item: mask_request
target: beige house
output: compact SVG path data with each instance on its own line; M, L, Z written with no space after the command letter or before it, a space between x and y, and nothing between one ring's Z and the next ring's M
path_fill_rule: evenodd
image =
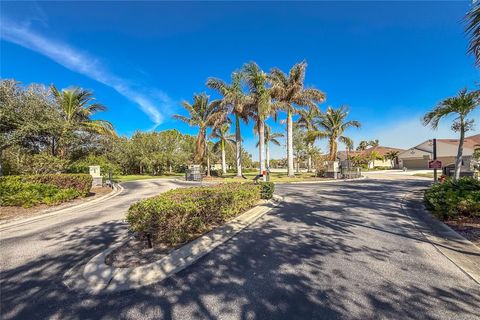
M433 144L432 140L428 140L399 154L399 162L400 168L415 169L428 169L428 161L433 159ZM454 167L456 155L457 156L459 140L457 139L437 139L437 159L442 161L442 167ZM475 149L480 147L480 134L465 138L464 142L463 157L463 163L461 171L473 171L473 166L475 162L472 155L473 155Z
M374 151L379 157L379 159L370 160L368 163L368 168L371 169L377 167L393 168L398 167L399 161L398 163L398 158L392 161L386 158L386 155L390 152L395 151L402 152L406 150L396 148L381 146L371 147L366 149L362 151L352 151L348 152L348 157L353 157L358 156L368 158ZM345 161L347 158L347 151L340 151L336 154L339 161Z

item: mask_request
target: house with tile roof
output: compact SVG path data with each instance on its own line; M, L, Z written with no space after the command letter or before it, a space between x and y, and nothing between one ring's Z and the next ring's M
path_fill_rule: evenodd
M400 168L415 169L428 169L428 161L433 159L433 140L427 140L416 146L404 151L398 155ZM444 168L454 168L456 156L457 156L459 141L458 139L437 139L437 159L441 161ZM466 137L464 141L462 172L473 172L476 161L473 157L473 154L475 150L480 148L480 134Z
M398 156L393 162L385 157L390 152L395 151L402 152L406 150L402 149L396 148L391 147L379 146L375 146L359 151L340 151L336 154L339 161L343 161L347 160L347 156L351 158L352 157L359 156L365 158L369 158L373 152L379 157L377 159L373 159L368 162L368 168L383 167L388 168L392 168L399 167Z

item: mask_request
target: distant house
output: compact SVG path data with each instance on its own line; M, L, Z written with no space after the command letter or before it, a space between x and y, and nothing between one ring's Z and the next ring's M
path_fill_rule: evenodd
M372 152L379 156L378 159L373 159L369 160L367 164L368 168L383 167L388 168L399 167L398 157L392 161L386 158L386 156L389 152L396 151L401 152L406 151L403 149L381 146L374 146L361 151L340 151L336 154L339 161L343 161L347 160L347 153L349 158L357 156L367 159L372 157Z
M407 150L399 154L400 167L404 167L408 169L428 169L428 161L433 159L433 144L432 140L427 140L418 145ZM442 163L443 167L454 168L456 156L457 156L459 141L458 139L437 139L437 157ZM467 172L473 171L473 166L475 162L473 158L473 154L475 149L480 147L480 134L479 134L465 138L464 142L462 171Z

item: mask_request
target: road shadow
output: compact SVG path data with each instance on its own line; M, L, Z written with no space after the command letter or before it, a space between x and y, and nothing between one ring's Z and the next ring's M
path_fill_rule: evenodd
M457 275L423 261L427 259L421 249L426 245L418 232L401 212L397 200L401 199L401 192L420 187L417 182L397 182L391 183L344 183L337 186L285 186L278 190L292 201L280 205L255 223L186 269L159 283L137 289L119 293L94 295L68 290L61 282L63 274L75 265L83 263L117 239L125 225L117 222L110 222L94 227L80 228L73 234L55 233L46 237L65 243L65 249L55 255L42 257L18 268L1 272L1 290L2 318L7 319L373 319L377 318L398 319L443 319L454 315L458 319L475 318L480 307L480 290L469 283L459 283ZM398 241L398 248L393 253L391 245Z

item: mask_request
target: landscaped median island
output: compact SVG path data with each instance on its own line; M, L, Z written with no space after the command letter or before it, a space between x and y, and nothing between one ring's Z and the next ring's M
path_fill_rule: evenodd
M274 183L264 182L259 184L247 183L232 183L209 186L174 189L154 197L142 200L132 205L129 209L126 220L135 236L122 246L114 250L106 258L106 263L113 266L122 267L130 267L152 262L164 256L173 250L209 232L215 228L224 224L260 203L262 199L267 200L273 197Z
M425 191L424 198L426 205L436 216L462 235L476 244L480 246L480 181L474 178L464 177L456 181L449 178L444 181L434 185Z

